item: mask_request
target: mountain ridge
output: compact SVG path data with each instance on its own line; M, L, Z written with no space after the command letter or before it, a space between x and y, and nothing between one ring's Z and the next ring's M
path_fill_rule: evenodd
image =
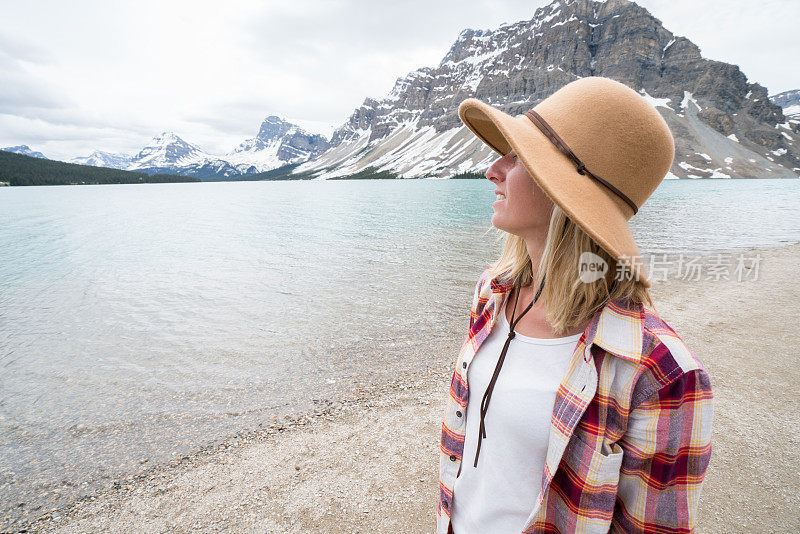
M769 97L770 101L782 107L784 115L788 118L793 119L800 120L800 89L794 89L776 94Z
M408 178L427 177L445 178L460 173L484 170L497 156L462 125L457 115L458 103L471 96L515 115L526 111L567 83L584 76L605 76L629 85L655 105L672 129L676 142L676 158L669 177L796 177L800 169L800 151L797 144L800 122L784 116L781 107L771 102L763 85L749 82L738 66L703 58L698 47L687 38L673 34L643 7L626 0L616 0L603 3L590 0L566 0L538 8L530 20L506 24L492 30L463 30L437 67L423 67L400 78L385 99L367 98L333 134L330 149L292 170L321 178L352 174L370 166Z
M162 132L135 155L98 152L71 161L155 173L171 173L217 179L261 175L282 168L294 179L363 176L367 170L403 178L447 177L482 174L497 156L463 125L456 114L459 103L469 97L477 98L513 115L523 113L570 81L587 76L606 76L631 86L659 111L673 131L677 153L667 178L798 177L800 165L800 89L769 96L766 88L749 78L735 65L702 57L699 47L686 37L674 34L646 9L630 0L558 0L534 10L532 19L503 24L493 29L463 29L436 66L424 66L398 78L390 92L383 98L367 97L329 137L310 133L274 114L264 118L255 137L242 141L233 151L222 155L209 154L170 132Z
M19 154L41 159L48 159L42 152L34 151L27 145L23 144L4 148L0 148L0 152L1 151Z
M329 142L323 135L310 133L274 114L264 119L255 137L247 139L238 145L233 151L223 155L210 154L171 131L163 131L156 136L135 155L119 154L96 151L89 156L72 158L71 162L134 171L141 171L151 174L175 174L205 178L229 178L264 172L305 161L327 148Z

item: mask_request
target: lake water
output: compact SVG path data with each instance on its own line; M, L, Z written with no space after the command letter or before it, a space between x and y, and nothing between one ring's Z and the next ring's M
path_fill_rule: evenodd
M385 381L440 367L455 356L466 330L474 281L500 248L490 231L494 185L486 180L358 180L348 181L234 182L0 188L0 517L12 517L4 526L17 524L138 469L164 461L289 412L307 410L357 384ZM665 181L630 222L645 260L650 254L728 252L800 242L800 180L675 180Z

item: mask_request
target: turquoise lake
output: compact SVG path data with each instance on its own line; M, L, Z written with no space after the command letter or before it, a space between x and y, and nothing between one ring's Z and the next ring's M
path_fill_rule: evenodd
M0 499L2 516L19 513L19 502L32 513L109 485L126 473L163 461L293 411L309 410L355 385L386 381L446 365L465 336L474 282L500 248L490 224L495 185L486 180L339 180L335 181L233 182L0 188ZM630 222L644 259L654 254L731 252L800 242L800 180L666 180Z

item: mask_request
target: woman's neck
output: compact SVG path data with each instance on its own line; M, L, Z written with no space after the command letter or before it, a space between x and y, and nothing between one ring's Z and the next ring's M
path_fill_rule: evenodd
M541 295L536 303L521 318L515 327L515 331L524 336L547 339L562 337L568 337L583 332L588 325L577 326L562 334L556 334L546 317L547 307ZM517 288L512 289L506 298L504 309L507 322L511 324L513 310L515 314L515 319L519 317L536 295L532 285L522 287L515 310L514 306Z

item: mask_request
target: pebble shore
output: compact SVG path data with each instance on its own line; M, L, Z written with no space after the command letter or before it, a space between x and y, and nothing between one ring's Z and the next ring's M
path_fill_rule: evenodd
M441 354L441 368L431 369L407 380L357 388L339 400L257 430L242 433L216 445L141 471L117 482L111 489L85 497L66 508L45 513L21 532L309 532L433 532L436 506L439 432L450 373L456 354ZM715 398L712 456L698 512L697 532L794 532L800 527L800 451L798 399L800 376L797 321L800 314L800 289L796 280L800 256L800 244L747 251L748 257L761 254L757 280L670 280L655 283L652 290L657 312L683 338L689 348L702 359L712 379Z

